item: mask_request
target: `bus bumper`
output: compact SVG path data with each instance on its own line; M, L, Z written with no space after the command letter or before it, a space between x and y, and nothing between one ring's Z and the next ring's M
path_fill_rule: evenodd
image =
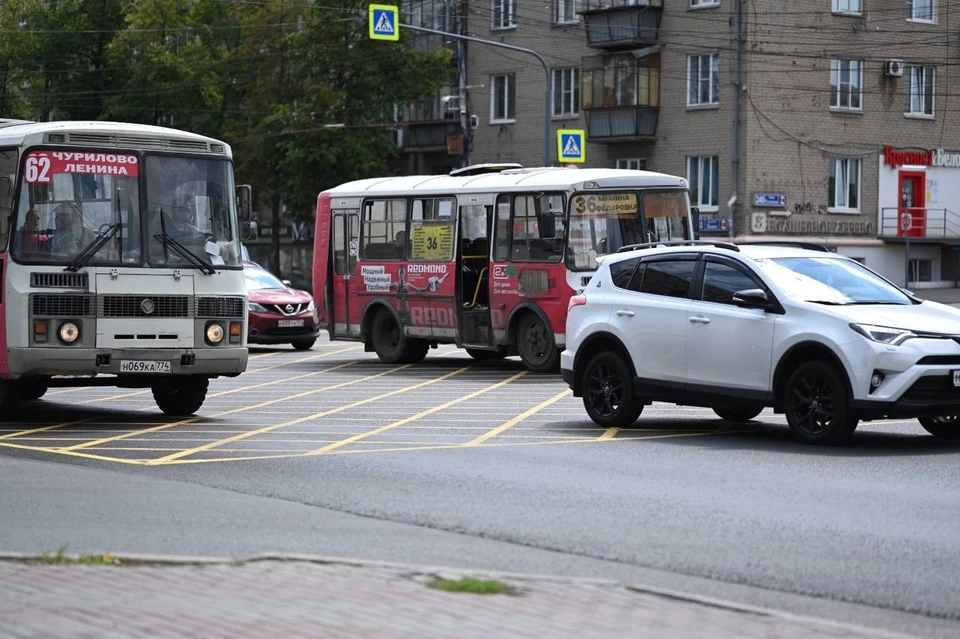
M121 362L170 362L170 373L128 373L148 376L169 375L235 376L245 371L249 353L246 347L224 347L200 349L77 349L57 347L44 348L35 346L28 348L11 348L8 352L10 376L14 378L38 375L121 375Z

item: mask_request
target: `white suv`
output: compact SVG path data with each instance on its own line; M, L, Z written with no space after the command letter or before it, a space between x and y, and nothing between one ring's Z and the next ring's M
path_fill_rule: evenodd
M740 244L695 241L637 246L606 257L582 294L571 298L561 367L563 379L582 400L591 420L602 426L626 426L636 421L644 406L656 401L712 408L720 418L732 421L750 421L767 406L784 415L797 438L810 443L837 443L852 434L860 420L916 416L927 431L943 439L960 440L960 309L920 299L894 285L857 262L819 247L794 243Z

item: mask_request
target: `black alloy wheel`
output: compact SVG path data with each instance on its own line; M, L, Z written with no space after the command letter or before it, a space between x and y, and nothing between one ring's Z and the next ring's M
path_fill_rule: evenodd
M919 421L922 427L930 434L947 441L960 441L960 415L944 415L946 416L920 417Z
M526 369L535 372L552 372L559 366L559 350L555 344L554 337L542 319L533 313L528 313L519 324L517 349Z
M799 365L788 379L785 387L784 408L789 427L802 442L816 444L837 444L848 438L856 429L859 419L855 412L850 409L848 396L845 385L834 367L823 361L810 361Z
M752 420L762 412L763 407L739 406L728 406L724 407L716 407L712 409L721 419L732 422L744 422Z
M630 369L620 354L612 351L598 353L585 367L582 380L582 392L584 406L589 417L597 424L604 427L620 426L624 427L633 424L638 418L643 408L637 398Z

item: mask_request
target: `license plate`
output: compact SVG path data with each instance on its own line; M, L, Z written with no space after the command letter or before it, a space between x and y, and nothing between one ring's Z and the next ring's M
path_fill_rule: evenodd
M960 370L955 370L950 372L952 373L953 385L955 387L960 387Z
M120 361L120 373L171 373L171 361L129 361Z
M277 324L279 328L294 327L304 327L304 320L300 319L301 320L279 320Z

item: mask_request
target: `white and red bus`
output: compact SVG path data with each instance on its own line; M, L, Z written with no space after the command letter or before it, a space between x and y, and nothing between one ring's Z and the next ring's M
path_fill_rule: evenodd
M31 122L0 119L0 421L11 417L23 400L39 399L49 388L98 385L151 389L158 406L167 415L186 415L195 412L204 402L210 378L242 374L247 365L246 330L247 296L241 263L237 193L230 147L224 142L172 129L110 122Z
M517 353L530 371L554 370L565 341L564 331L568 300L586 285L597 266L596 258L630 244L695 238L694 221L685 178L644 171L612 169L523 168L518 165L479 165L454 171L449 175L390 177L353 181L320 193L318 200L314 262L314 291L321 321L332 339L359 340L388 364L421 361L433 344L455 343L476 359L496 359Z

